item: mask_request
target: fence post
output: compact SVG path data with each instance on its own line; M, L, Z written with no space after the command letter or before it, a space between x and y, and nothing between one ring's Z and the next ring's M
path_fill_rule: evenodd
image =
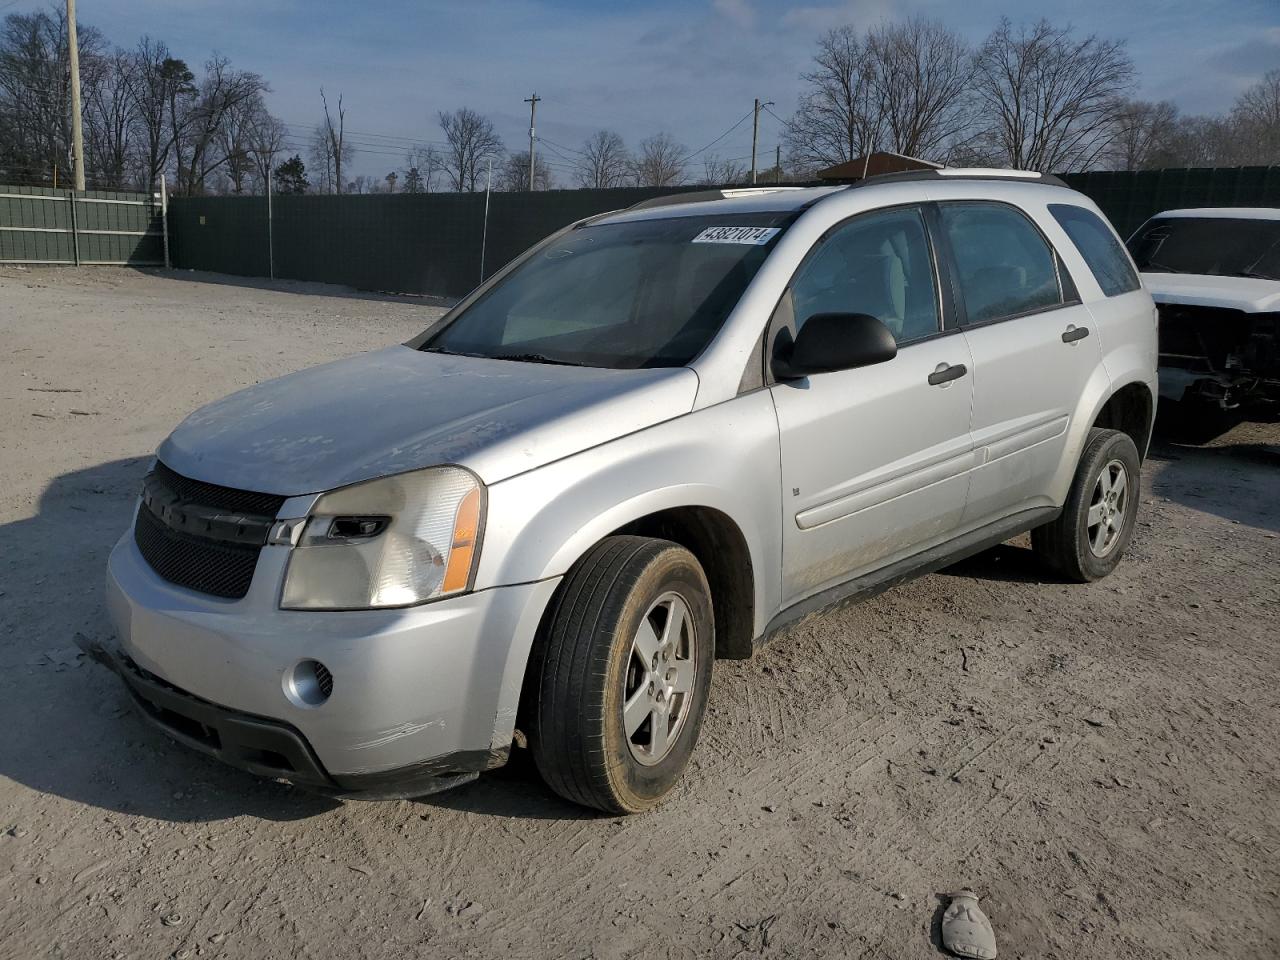
M75 191L68 191L68 198L70 205L74 263L76 266L80 266L80 255L78 226L77 199Z
M164 264L166 269L171 269L169 237L167 214L167 184L163 173L159 175L160 187Z
M486 183L483 227L482 228L482 240L480 256L480 282L483 283L484 279L484 267L487 238L487 224L489 213L492 167L492 158L490 158L488 164L488 171Z
M270 173L266 178L267 217L268 235L269 278L274 280L274 251L273 228L273 214L271 180Z

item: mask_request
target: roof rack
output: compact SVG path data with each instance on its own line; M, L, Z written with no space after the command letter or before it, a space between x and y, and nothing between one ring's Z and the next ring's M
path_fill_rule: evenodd
M719 188L653 197L636 203L626 209L633 210L688 203L713 201L738 197L761 195L805 189L801 187L789 186L771 186L765 187L731 188Z
M843 189L856 189L889 183L923 181L968 180L984 180L1010 182L1034 182L1047 185L1065 187L1066 183L1056 176L1032 171L996 168L944 168L915 170L872 175L846 185ZM839 184L829 183L804 186L776 186L745 188L718 188L658 196L635 203L626 209L635 210L690 203L706 202L732 198L818 188L839 188Z
M1059 177L1034 171L994 168L944 168L933 170L916 170L870 176L849 185L850 189L895 182L959 180L989 180L1009 182L1033 182L1055 186L1068 186Z

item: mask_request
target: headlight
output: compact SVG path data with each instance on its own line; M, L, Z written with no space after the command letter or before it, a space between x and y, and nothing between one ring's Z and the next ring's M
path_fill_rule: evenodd
M281 604L285 609L350 609L406 606L464 591L469 587L478 551L483 508L483 488L471 473L459 467L440 467L364 482L319 496L289 560Z

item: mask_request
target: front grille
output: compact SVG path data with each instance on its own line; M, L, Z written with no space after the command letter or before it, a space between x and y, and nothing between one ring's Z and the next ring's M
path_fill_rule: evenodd
M159 576L179 586L222 598L237 599L245 596L251 584L262 542L243 543L248 521L259 521L257 527L273 518L286 498L276 495L237 490L186 478L157 462L155 471L147 478L148 496L139 507L134 528L135 541L142 555ZM176 524L188 508L229 512L232 522L203 524L202 528L212 532L223 530L223 535L202 536L174 528L161 516L168 516ZM235 520L247 521L236 525Z
M228 511L236 511L274 518L287 497L230 488L184 477L157 460L153 473L154 478L175 493L181 501Z

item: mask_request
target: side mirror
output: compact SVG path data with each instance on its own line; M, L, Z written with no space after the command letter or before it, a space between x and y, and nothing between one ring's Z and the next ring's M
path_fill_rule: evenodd
M895 338L885 325L873 316L860 313L824 313L811 316L806 320L794 342L779 337L775 347L771 368L776 378L781 380L802 378L814 374L851 369L887 361L896 357L897 345Z

